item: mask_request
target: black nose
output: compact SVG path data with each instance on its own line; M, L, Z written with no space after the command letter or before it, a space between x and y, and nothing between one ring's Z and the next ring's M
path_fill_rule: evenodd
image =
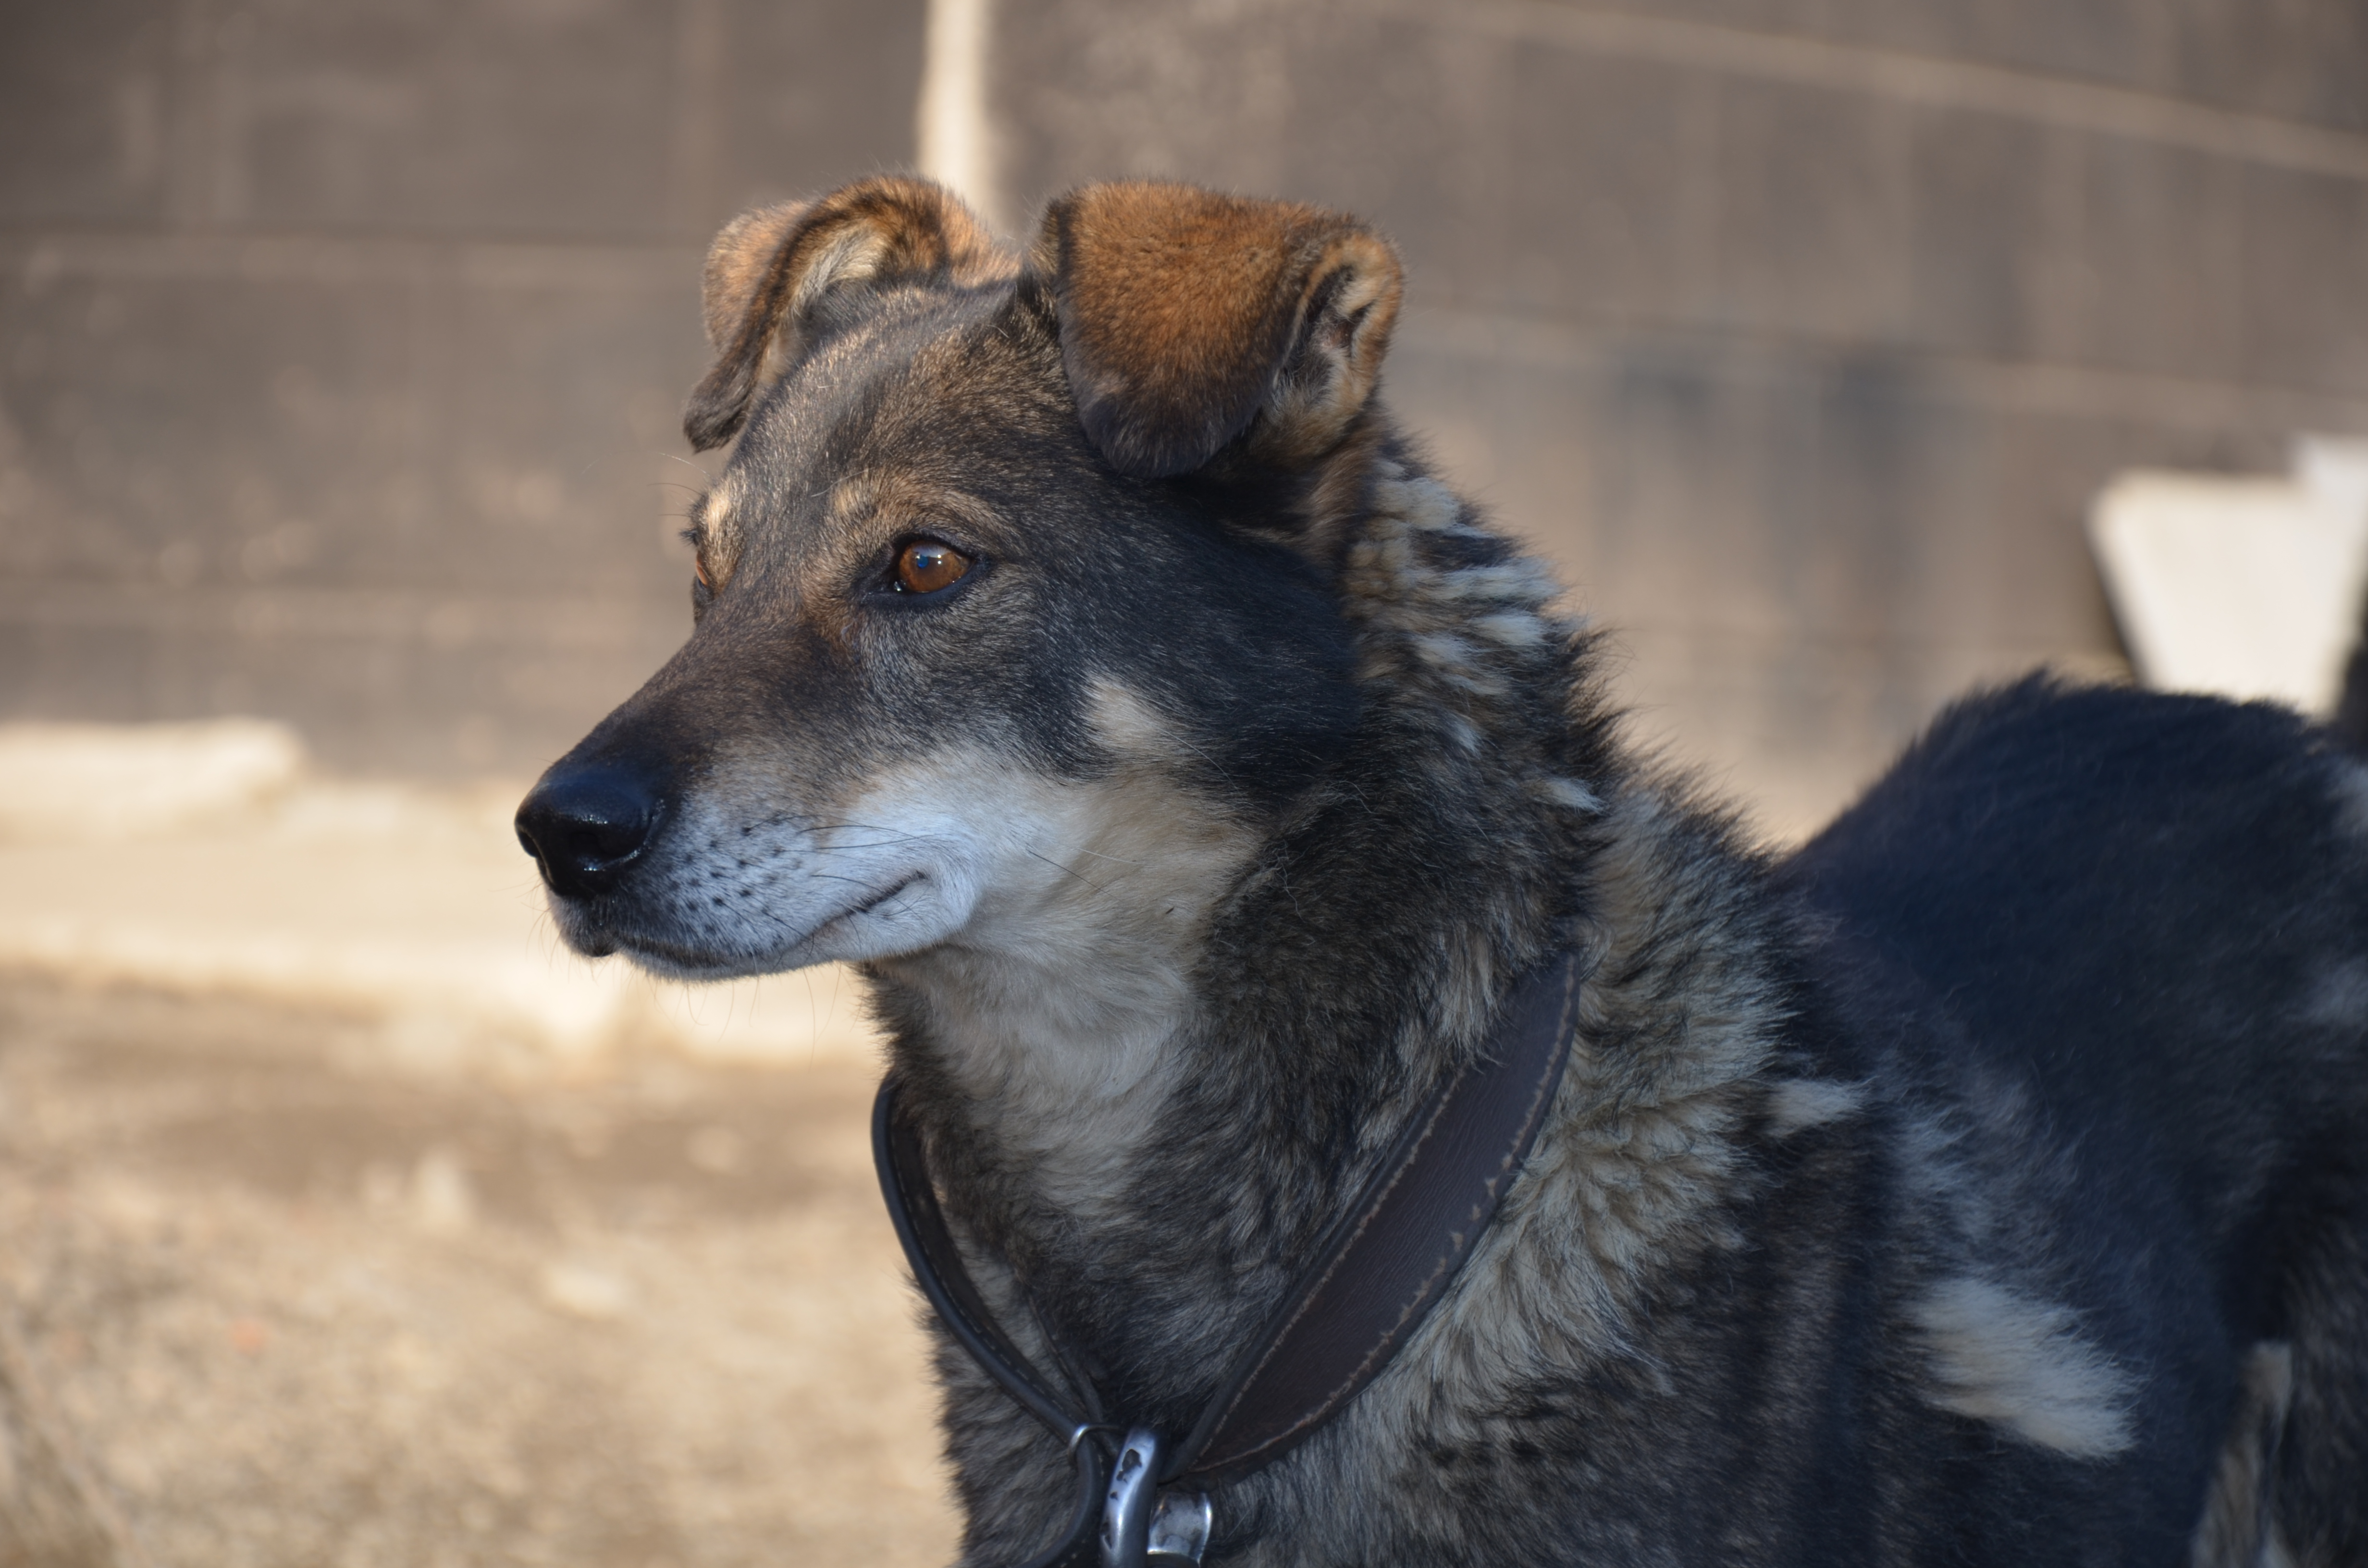
M568 767L564 764L544 777L522 803L514 821L520 845L538 860L548 886L564 896L579 898L607 892L647 844L661 813L661 799L654 780L639 771L611 764Z

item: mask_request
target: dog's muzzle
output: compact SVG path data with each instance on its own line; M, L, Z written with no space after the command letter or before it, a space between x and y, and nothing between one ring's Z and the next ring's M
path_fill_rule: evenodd
M520 846L538 861L544 881L554 892L565 898L587 898L609 892L653 838L666 804L655 781L638 770L610 762L569 767L564 764L545 775L522 803L514 821Z

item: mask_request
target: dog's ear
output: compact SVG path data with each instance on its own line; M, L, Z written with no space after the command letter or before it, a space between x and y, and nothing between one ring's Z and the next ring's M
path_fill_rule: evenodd
M1401 297L1402 269L1391 244L1352 218L1305 205L1239 199L1179 185L1130 182L1087 186L1058 199L1047 210L1028 263L1030 278L1051 297L1065 369L1086 433L1115 469L1145 478L1194 471L1255 425L1252 446L1275 460L1303 460L1324 453L1346 432L1371 396Z
M819 200L754 210L727 223L709 250L704 275L703 315L716 362L688 401L683 427L695 451L719 446L739 429L757 393L789 371L813 341L849 317L864 294L900 285L970 285L1008 273L1010 264L981 223L955 197L933 182L904 176L877 176L847 186Z

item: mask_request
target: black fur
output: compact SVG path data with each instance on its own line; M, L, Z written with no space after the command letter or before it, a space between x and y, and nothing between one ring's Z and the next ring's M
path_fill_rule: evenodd
M690 977L860 960L975 1273L1025 1349L1055 1325L1120 1411L1179 1433L1413 1108L1479 1043L1507 983L1563 947L1588 965L1568 1078L1499 1219L1406 1353L1321 1434L1219 1497L1212 1564L2351 1564L2368 1549L2368 768L2280 710L2030 681L1956 707L1830 829L1781 860L1621 744L1589 634L1553 610L1554 584L1436 481L1368 395L1397 296L1387 245L1349 220L1158 187L1079 193L1099 238L998 265L941 194L893 181L817 203L913 266L847 265L822 320L782 316L804 274L874 252L807 244L808 209L764 213L728 229L710 269L710 318L742 433L699 524L701 614L683 652L549 774L519 814L570 941ZM1066 1513L1070 1471L1060 1446L942 1343L948 1440L972 1568L1030 1556ZM1124 472L1081 423L1066 340L1085 329L1149 418L1211 410L1225 446L1185 474ZM899 599L886 568L912 538L939 540L973 562L956 588ZM1315 323L1245 425L1217 393L1268 362L1279 318ZM1286 267L1261 247L1304 230L1322 242Z
M2279 1489L2279 1514L2302 1561L2352 1562L2368 1545L2361 1507L2368 1341L2357 1337L2368 1279L2358 1265L2368 1216L2366 1012L2325 1005L2327 988L2368 982L2368 879L2362 878L2358 798L2340 792L2328 739L2277 707L2057 685L2037 678L1952 708L1861 801L1780 869L1774 885L1798 913L1818 1026L1806 1048L1884 1087L1897 1111L1956 1120L1975 1182L2012 1199L2011 1233L1967 1238L1870 1233L1899 1255L1973 1244L2078 1316L2091 1338L2140 1378L2135 1449L2112 1465L2037 1467L2009 1483L1997 1465L1952 1465L1936 1450L1918 1470L1952 1481L1930 1502L1972 1540L2002 1550L2038 1518L2078 1522L2076 1536L2036 1554L2049 1560L2169 1561L2185 1549L2193 1505L2229 1425L2240 1355L2258 1341L2294 1341L2314 1400L2298 1407L2286 1454L2351 1454L2342 1485L2294 1474Z

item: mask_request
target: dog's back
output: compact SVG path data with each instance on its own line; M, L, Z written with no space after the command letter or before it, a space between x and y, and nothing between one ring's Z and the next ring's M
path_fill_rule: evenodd
M2008 1398L2064 1401L2080 1369L2040 1349L2057 1327L2128 1377L2112 1392L2124 1423L2094 1457L2146 1454L2157 1497L2139 1500L2099 1472L2100 1496L2135 1505L2093 1521L2109 1540L2164 1533L2216 1461L2225 1471L2214 1504L2248 1563L2265 1537L2264 1498L2284 1546L2304 1562L2350 1562L2368 1557L2368 773L2290 713L2274 708L2107 689L2064 689L2035 679L1955 707L1860 802L1782 867L1778 879L1804 915L1826 1050L1886 1089L1906 1184L1937 1193L1927 1245L1998 1294L1958 1304L1975 1318L2042 1300L2066 1315L2033 1326L2030 1360L2055 1380ZM2017 1500L1989 1478L1977 1511L2009 1532ZM1944 1303L1930 1324L1943 1364L1952 1324Z

